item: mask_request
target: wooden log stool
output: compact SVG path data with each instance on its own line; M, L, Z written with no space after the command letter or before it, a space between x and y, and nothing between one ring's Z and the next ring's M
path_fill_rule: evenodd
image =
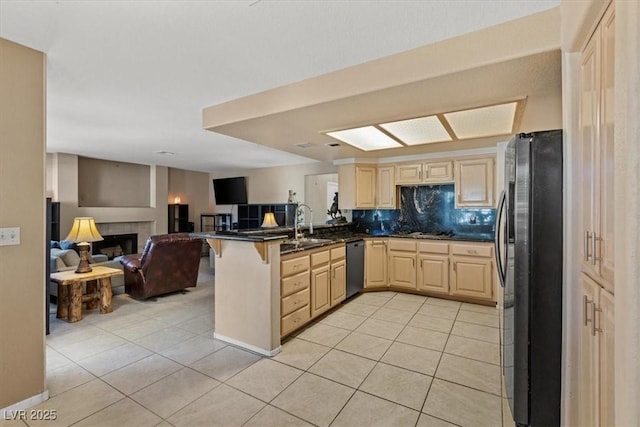
M112 312L112 301L111 278L113 276L123 274L122 270L106 267L98 266L93 268L91 272L85 273L76 273L73 271L67 271L55 273L51 275L51 280L58 284L58 303L57 318L67 318L69 322L76 322L82 319L82 306L84 303L86 309L100 308L100 313L104 314ZM86 293L83 293L83 283L86 283Z

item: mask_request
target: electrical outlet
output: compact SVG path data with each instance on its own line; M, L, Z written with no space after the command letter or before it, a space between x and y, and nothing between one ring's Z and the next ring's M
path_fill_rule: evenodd
M19 245L20 243L20 227L8 227L4 228L0 228L0 246Z

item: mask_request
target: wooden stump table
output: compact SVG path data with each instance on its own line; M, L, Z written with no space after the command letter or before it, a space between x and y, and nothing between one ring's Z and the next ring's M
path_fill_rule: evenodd
M51 274L51 280L57 283L58 287L58 303L57 318L67 318L69 322L76 322L82 319L82 303L86 304L86 309L90 309L100 307L100 313L104 314L112 312L112 303L111 276L124 275L122 270L100 266L94 266L91 272L85 273L75 273L75 271L64 271ZM83 293L83 285L86 281L86 293Z

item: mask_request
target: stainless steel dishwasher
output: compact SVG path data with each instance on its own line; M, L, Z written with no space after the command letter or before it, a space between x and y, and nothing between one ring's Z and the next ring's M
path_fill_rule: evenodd
M356 294L363 288L364 280L364 240L356 240L346 244L346 298L349 298Z

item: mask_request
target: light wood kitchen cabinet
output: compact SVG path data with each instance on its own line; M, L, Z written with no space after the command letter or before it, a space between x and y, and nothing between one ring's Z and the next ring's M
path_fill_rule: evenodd
M582 274L582 326L580 334L579 383L579 424L586 426L615 426L614 407L614 330L614 297L585 274Z
M408 239L390 239L388 252L389 258L389 285L397 287L417 290L416 281L416 242Z
M494 168L495 161L494 157L479 158L459 160L455 160L455 194L456 192L455 204L456 208L467 207L482 207L491 208L495 207L494 192L495 185Z
M365 240L365 273L364 288L368 289L388 287L388 270L387 247L387 239L373 239L371 240Z
M297 329L309 321L311 317L309 301L310 291L310 259L308 255L291 254L282 257L280 266L281 274L281 324L280 329L282 337L283 336Z
M376 202L376 207L382 209L396 209L396 199L395 174L395 166L379 166L377 169Z
M440 294L449 294L449 244L441 242L420 242L418 245L417 289Z
M422 163L417 163L415 164L402 164L396 165L396 184L400 185L411 184L417 184L422 183L422 171L423 167Z
M615 426L614 401L614 291L614 209L614 82L615 16L613 2L605 13L582 53L580 88L580 161L576 168L580 195L580 204L577 210L582 226L580 259L582 274L582 326L580 336L579 379L579 424L587 426Z
M383 166L377 167L373 165L352 164L348 165L341 165L338 170L340 191L338 193L339 201L338 201L340 209L372 209L376 208L385 209L395 209L396 205L395 172L394 166Z
M450 291L452 295L463 296L486 300L494 300L494 279L493 256L493 247L489 244L477 244L465 243L463 244L451 244L450 271Z
M344 300L346 296L346 249L344 243L305 251L283 255L281 259L281 336L287 335L303 326L311 320Z
M454 182L453 161L439 161L437 162L425 162L423 166L423 182L428 183L450 182Z
M329 309L331 306L331 301L330 292L331 288L330 277L330 268L328 264L311 270L311 316L315 317Z
M606 13L584 51L581 66L581 124L581 180L582 250L582 270L591 276L602 286L610 292L614 292L614 190L613 186L614 170L614 111L613 107L614 75L614 42L615 24L612 6Z
M340 191L338 193L339 201L338 201L340 209L370 209L376 207L376 165L362 165L350 164L339 166L338 174L339 186Z
M313 252L310 254L311 274L310 280L311 298L311 318L315 317L329 309L331 306L331 281L330 248Z
M422 163L406 164L402 164L396 165L396 184L403 185L431 183L454 182L453 161L449 160L444 161L431 161Z
M331 307L337 305L346 299L346 249L344 245L337 248L331 249L331 264L330 271L331 275L330 280L331 285L330 288Z

